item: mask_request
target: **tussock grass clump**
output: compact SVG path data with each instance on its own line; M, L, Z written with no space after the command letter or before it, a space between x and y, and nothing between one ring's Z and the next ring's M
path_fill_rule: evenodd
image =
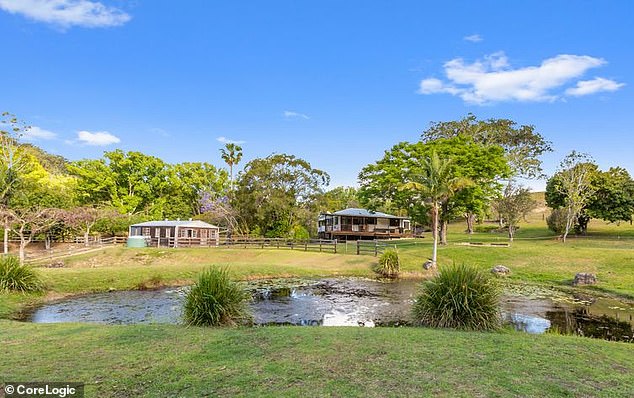
M423 283L421 292L416 299L413 310L415 322L421 325L442 328L452 328L466 330L497 330L501 324L501 319L499 311L499 300L501 291L495 280L489 275L473 267L462 264L442 269L438 275L431 280Z
M21 264L18 258L14 256L0 256L0 292L4 292L13 291L25 293L34 292L38 292L43 289L43 285L38 275L29 265Z
M390 278L396 278L400 271L400 263L398 254L396 250L392 249L386 249L379 258L378 264L372 265L372 270L383 277Z
M227 268L210 267L204 271L187 295L184 310L184 319L186 324L194 326L232 326L251 321L251 315L247 305L250 295L238 284L230 279Z

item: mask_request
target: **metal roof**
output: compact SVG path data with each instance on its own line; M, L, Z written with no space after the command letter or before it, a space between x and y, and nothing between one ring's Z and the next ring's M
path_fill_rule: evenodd
M131 225L131 227L181 227L202 228L213 229L218 227L210 224L203 221L197 220L187 220L183 221L177 220L166 220L162 221L150 221Z
M350 208L342 210L332 213L332 215L343 216L368 217L384 218L399 219L407 219L407 217L396 216L380 212L373 212L366 209L354 208Z

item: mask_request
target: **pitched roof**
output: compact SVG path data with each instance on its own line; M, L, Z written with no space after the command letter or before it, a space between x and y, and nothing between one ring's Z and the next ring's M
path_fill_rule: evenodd
M208 228L206 229L220 228L216 226L199 220L187 220L183 221L177 220L166 220L162 221L150 221L131 225L131 227L180 227L203 228Z
M354 208L350 208L342 210L332 213L333 215L344 216L369 217L385 218L398 219L407 219L407 217L396 216L380 212L376 212L370 211L366 209Z

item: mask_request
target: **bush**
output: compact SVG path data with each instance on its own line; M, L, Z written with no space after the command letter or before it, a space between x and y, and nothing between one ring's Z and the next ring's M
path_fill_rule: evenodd
M392 278L396 278L400 271L400 263L398 254L396 250L392 249L387 249L381 255L377 264L372 267L373 271L382 276L383 277Z
M251 320L251 316L247 304L250 295L235 282L230 280L227 268L210 267L204 271L187 295L184 310L184 319L186 324L194 326L211 326L228 325L232 326L241 323L245 323Z
M547 224L549 229L554 232L558 234L562 234L565 230L566 220L566 209L554 209L550 215L546 219Z
M473 267L465 265L455 265L441 271L434 279L423 283L421 292L416 299L413 310L415 322L422 325L440 328L451 328L467 330L497 330L501 324L499 305L500 290L497 284L488 273L484 273Z
M14 256L0 256L0 291L4 292L13 291L21 292L25 293L30 292L37 292L42 290L42 283L39 277L31 267L25 264L21 264L18 258Z
M483 233L490 233L499 232L499 225L495 224L483 224L481 225L476 225L474 228L474 232Z

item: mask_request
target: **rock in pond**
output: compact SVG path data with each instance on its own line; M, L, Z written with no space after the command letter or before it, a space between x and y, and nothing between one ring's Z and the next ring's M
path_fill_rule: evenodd
M597 282L597 278L595 274L589 273L577 273L574 278L573 282L573 286L582 285L589 285L596 284Z
M507 267L503 265L495 265L491 270L492 273L499 276L506 276L510 274L511 272L511 270Z

